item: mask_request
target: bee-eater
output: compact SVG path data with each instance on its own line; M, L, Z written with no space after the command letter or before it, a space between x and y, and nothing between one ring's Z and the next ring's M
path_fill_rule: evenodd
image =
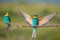
M6 25L6 31L10 32L11 31L10 28L11 30L11 26L10 22L11 24L11 19L8 12L6 12L4 16L4 22Z
M24 12L24 11L20 9L18 10L24 18L27 23L32 27L33 27L33 29L32 38L36 38L36 31L37 27L40 27L49 22L56 14L57 13L53 13L43 17L42 19L38 19L38 16L37 15L33 15L33 18L32 18L27 14L29 13Z

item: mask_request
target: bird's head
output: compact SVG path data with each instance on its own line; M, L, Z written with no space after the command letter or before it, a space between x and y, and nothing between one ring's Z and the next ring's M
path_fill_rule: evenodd
M33 18L38 18L38 16L37 15L33 15Z
M6 11L5 16L9 16L9 13L7 12Z

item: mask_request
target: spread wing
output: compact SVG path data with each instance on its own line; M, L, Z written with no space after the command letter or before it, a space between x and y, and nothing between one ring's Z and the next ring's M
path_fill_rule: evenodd
M42 26L50 21L56 14L57 13L53 13L53 14L48 15L44 17L40 20L39 21L39 25L37 26Z
M20 9L18 10L24 18L28 24L32 25L32 19L27 13Z

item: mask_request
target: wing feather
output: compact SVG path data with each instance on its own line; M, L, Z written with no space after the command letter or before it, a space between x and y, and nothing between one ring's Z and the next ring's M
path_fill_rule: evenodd
M32 25L32 19L27 13L20 9L18 11L20 12L28 24Z
M37 26L41 26L45 24L51 20L56 14L57 13L53 13L53 14L48 15L44 17L40 20L39 21L39 25Z

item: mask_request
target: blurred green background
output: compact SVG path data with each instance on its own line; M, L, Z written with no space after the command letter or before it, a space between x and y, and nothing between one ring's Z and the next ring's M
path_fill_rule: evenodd
M56 16L46 25L53 24L60 24L60 5L55 4L57 5L54 4L50 4L46 3L48 4L43 3L39 4L40 3L29 3L29 4L24 1L21 1L21 3L0 3L0 40L60 40L60 27L52 27L54 26L50 27L45 27L37 28L37 35L36 39L32 39L31 35L32 37L32 28L30 27L23 27L15 29L11 32L6 32L5 30L6 26L3 21L3 19L4 13L8 11L10 14L11 19L12 23L17 23L21 25L28 25L25 21L23 17L20 15L19 14L18 9L21 9L28 13L31 17L35 14L39 15L38 16L38 18L42 18L44 16L54 12L57 12ZM11 26L14 27L16 26Z

